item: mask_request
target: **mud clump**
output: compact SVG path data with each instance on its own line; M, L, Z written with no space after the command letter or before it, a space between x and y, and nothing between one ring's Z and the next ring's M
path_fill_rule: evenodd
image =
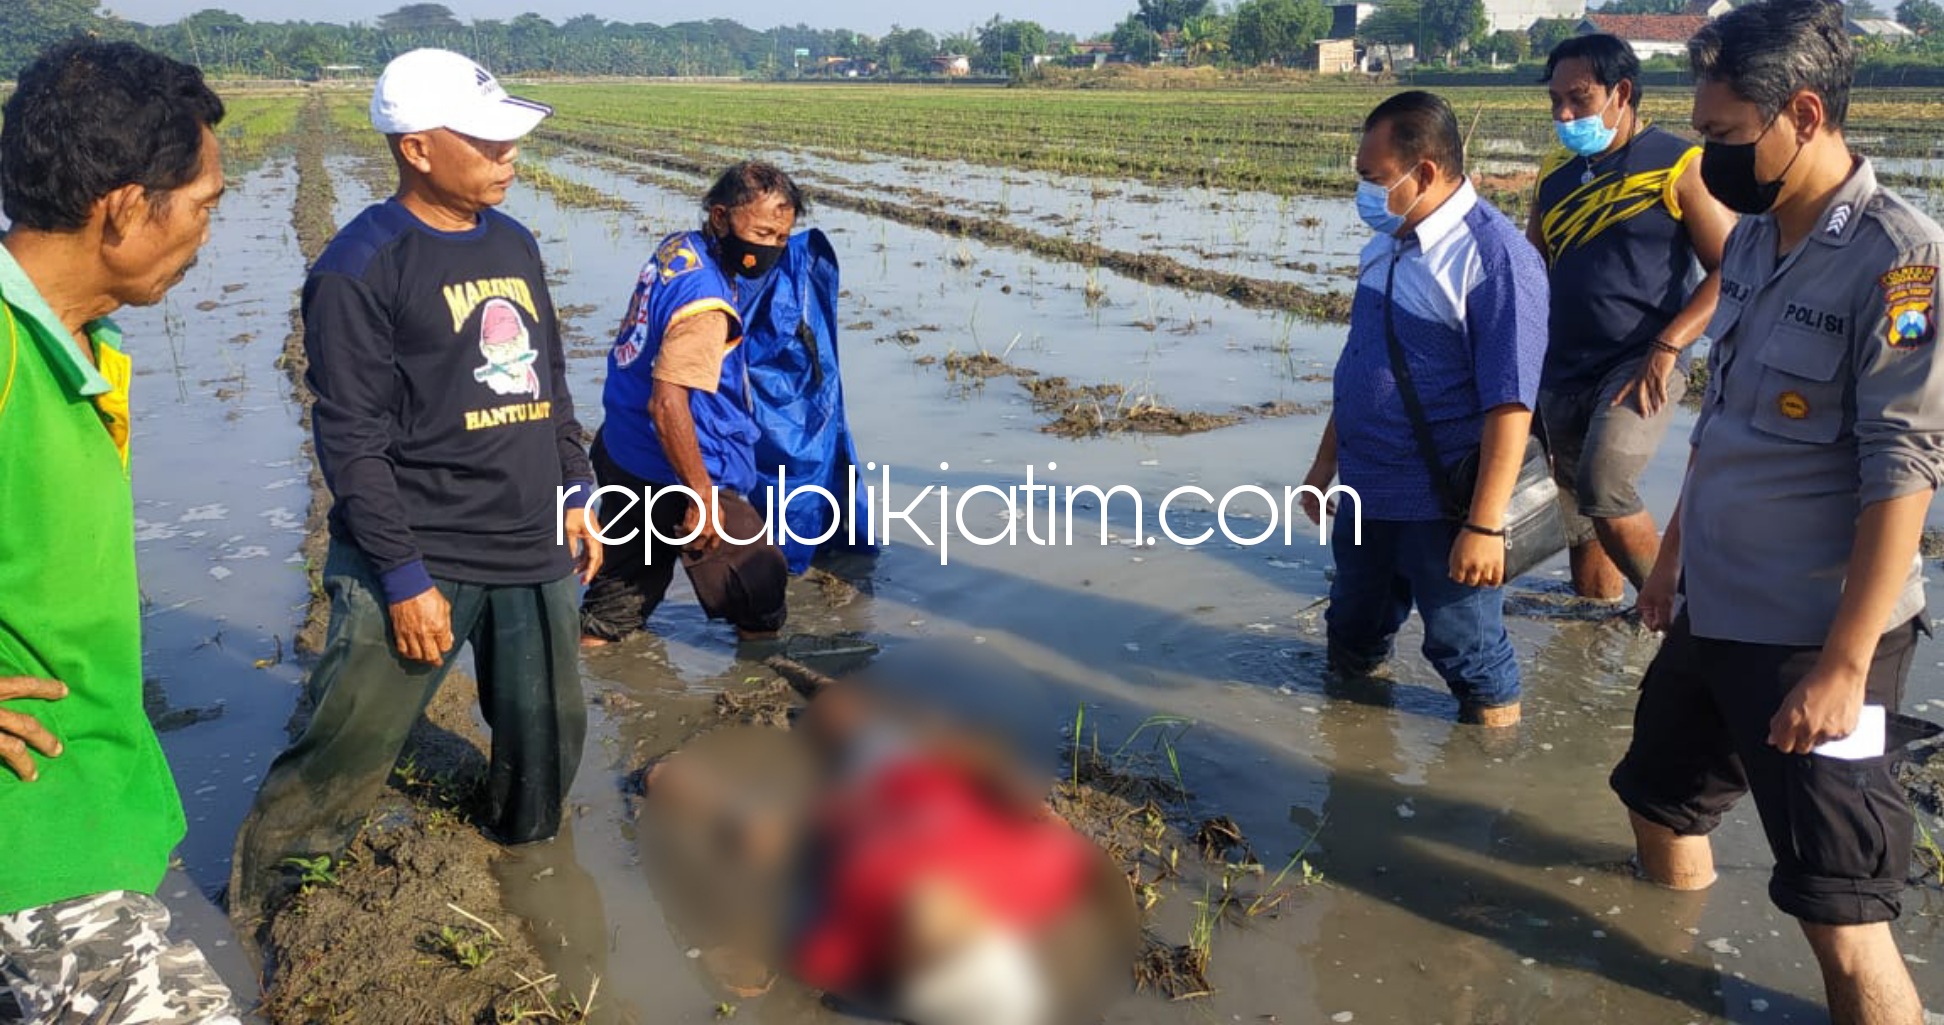
M1037 408L1051 409L1087 401L1098 402L1119 400L1126 392L1122 386L1108 384L1084 386L1075 386L1065 376L1041 378L1037 377L1022 381Z
M333 214L336 196L325 163L326 141L338 138L320 95L313 95L300 111L295 154L297 182L292 212L292 226L307 267L321 254L336 231ZM322 653L328 624L329 600L322 585L322 572L328 547L327 520L332 501L310 441L303 442L302 451L310 467L307 475L311 496L300 553L303 557L310 595L305 621L293 642L298 653L314 655ZM305 380L309 362L303 348L304 329L299 301L294 297L289 315L290 329L277 363L290 380L292 399L300 407L300 426L309 434L314 398Z
M170 705L163 682L159 678L148 677L143 680L143 707L152 726L158 734L168 733L201 723L219 719L226 713L226 703L220 700L208 706L174 707Z
M1908 795L1914 810L1934 818L1944 816L1944 745L1933 745L1916 751L1898 766L1898 779Z
M1232 850L1248 851L1247 841L1239 826L1228 815L1205 820L1194 834L1196 846L1204 858L1211 860L1224 860Z
M789 729L797 700L795 691L782 679L774 679L745 691L725 690L716 697L716 713L722 720L747 725L764 726L777 729Z
M1217 430L1260 418L1273 418L1316 412L1315 408L1287 401L1267 402L1220 413L1181 410L1159 404L1150 397L1139 397L1130 401L1125 387L1111 384L1075 385L1064 377L1030 378L1020 381L1032 397L1035 409L1054 414L1054 419L1040 430L1070 439L1131 432L1179 436Z
M1195 999L1213 995L1214 989L1206 976L1209 960L1205 951L1192 946L1170 944L1149 930L1142 935L1142 949L1134 969L1137 990L1156 991L1176 1001Z
M485 754L472 724L473 682L454 673L412 735L407 757L362 834L341 859L311 866L307 886L274 914L265 942L266 964L273 966L261 1011L273 1025L300 1025L336 1021L403 1022L450 1025L513 1021L552 1025L585 1021L591 996L559 993L523 923L505 910L493 865L503 852L472 824L485 769Z
M1185 793L1170 780L1112 765L1111 760L1094 751L1076 747L1069 777L1056 785L1048 801L1056 813L1102 849L1128 883L1143 918L1164 899L1163 886L1177 879L1182 868L1181 851L1189 846L1178 827L1171 822L1163 805L1185 799ZM1209 961L1207 945L1170 943L1150 928L1143 927L1140 947L1130 971L1136 990L1158 992L1172 1000L1189 1000L1209 995L1214 991L1206 976Z
M1920 748L1898 765L1898 780L1908 796L1918 821L1910 884L1944 886L1944 831L1932 827L1944 817L1944 745L1933 744L1925 748Z
M945 356L943 362L949 375L955 378L963 377L978 381L996 377L1029 373L1007 363L1002 359L985 352L969 353L952 352Z
M825 569L813 566L805 574L805 579L815 586L824 605L831 609L843 608L853 603L864 593L857 584Z
M1241 416L1180 410L1147 402L1123 409L1109 409L1097 401L1076 403L1066 409L1057 419L1041 428L1045 432L1071 438L1128 432L1168 435L1185 435L1205 432L1232 426L1243 421Z

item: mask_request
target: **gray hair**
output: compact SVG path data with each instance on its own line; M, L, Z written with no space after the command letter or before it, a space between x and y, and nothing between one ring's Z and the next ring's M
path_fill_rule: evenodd
M1703 27L1688 43L1691 69L1698 80L1719 82L1729 87L1736 95L1757 106L1765 120L1774 118L1796 92L1807 89L1822 98L1828 125L1840 129L1845 123L1856 62L1856 51L1846 31L1842 6L1830 0L1765 0L1738 8Z

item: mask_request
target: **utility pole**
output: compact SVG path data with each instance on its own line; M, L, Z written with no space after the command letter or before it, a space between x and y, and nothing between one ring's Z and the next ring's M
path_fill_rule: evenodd
M1423 0L1419 0L1418 7L1418 36L1412 73L1414 83L1416 71L1426 59L1426 50L1424 38L1424 5Z

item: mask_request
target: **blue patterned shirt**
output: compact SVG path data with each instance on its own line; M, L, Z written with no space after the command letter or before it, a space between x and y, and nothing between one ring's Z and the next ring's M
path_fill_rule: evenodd
M1348 339L1335 371L1334 400L1341 483L1358 491L1364 516L1377 520L1420 521L1441 519L1440 500L1422 459L1391 368L1385 335L1386 282L1395 259L1394 322L1443 462L1451 466L1479 445L1486 411L1513 402L1534 409L1548 341L1549 295L1545 262L1513 223L1477 195L1469 180L1405 238L1378 235L1363 250Z

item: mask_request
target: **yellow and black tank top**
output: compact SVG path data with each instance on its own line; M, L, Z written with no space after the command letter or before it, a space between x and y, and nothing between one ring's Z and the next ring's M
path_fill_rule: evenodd
M1551 284L1550 343L1543 380L1547 388L1590 386L1621 363L1640 354L1687 302L1695 260L1674 186L1701 149L1652 125L1644 127L1623 150L1591 161L1558 148L1543 163L1536 197Z

